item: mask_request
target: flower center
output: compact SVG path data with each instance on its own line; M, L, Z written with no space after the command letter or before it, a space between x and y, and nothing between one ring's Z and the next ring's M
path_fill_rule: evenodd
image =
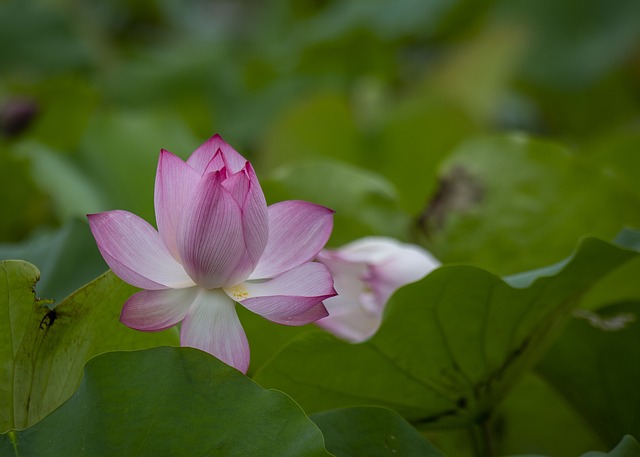
M225 288L225 290L229 296L235 300L239 301L244 299L249 298L250 294L246 288L242 283L237 285L229 288Z

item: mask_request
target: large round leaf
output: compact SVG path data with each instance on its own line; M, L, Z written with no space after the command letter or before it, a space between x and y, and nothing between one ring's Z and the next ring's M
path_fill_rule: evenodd
M72 398L38 424L26 430L5 435L0 440L0 454L21 456L108 457L116 455L143 457L170 456L245 456L256 455L290 457L330 456L324 448L323 436L295 402L281 392L264 390L245 376L206 353L195 349L162 347L139 352L112 352L94 358L87 365L82 385Z
M310 417L322 431L325 437L327 448L337 457L365 456L370 457L383 457L387 456L404 457L416 456L429 457L444 457L441 453L426 440L421 434L394 411L388 409L376 407L355 407L327 411L315 414Z
M374 404L394 409L413 422L422 426L466 426L483 420L521 375L546 348L581 294L606 273L635 257L634 253L591 238L585 240L571 260L555 276L540 277L527 287L515 288L485 271L471 267L445 267L435 271L419 282L404 288L393 296L381 328L371 339L360 344L348 344L330 335L319 333L303 335L287 346L256 374L255 379L263 386L279 388L290 394L309 412L354 405Z
M618 304L602 308L596 313L584 311L576 315L580 318L573 319L562 336L551 349L538 368L540 372L585 418L609 445L614 445L626 434L640 436L640 331L640 301Z
M32 265L22 261L2 261L0 265L0 314L8 317L0 320L0 406L0 433L12 429L22 429L36 423L71 396L80 383L83 367L87 360L95 355L106 351L122 349L141 349L163 344L174 345L178 343L176 329L155 333L146 333L133 330L119 323L119 316L123 302L137 290L126 284L109 272L80 289L52 309L35 297L34 289L40 272Z

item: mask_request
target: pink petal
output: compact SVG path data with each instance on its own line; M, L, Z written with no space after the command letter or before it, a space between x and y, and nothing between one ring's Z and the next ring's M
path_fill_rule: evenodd
M304 325L315 322L319 320L328 316L328 311L325 306L323 302L319 302L311 307L306 311L300 314L293 316L286 317L285 319L279 320L275 320L275 318L270 318L270 320L280 324L292 326L297 326Z
M345 303L342 295L339 295L323 301L330 315L314 323L320 327L339 337L351 342L360 342L369 338L375 333L381 324L382 314L368 312L356 303Z
M325 250L320 252L319 257L328 256L344 262L360 262L372 264L378 263L395 255L402 247L407 245L392 238L384 237L372 237L359 238L337 249Z
M267 244L269 230L268 223L268 212L265 198L257 178L251 164L247 162L243 170L226 179L222 184L234 197L242 209L242 216L243 230L248 257L250 262L242 279L246 278L255 268Z
M157 231L148 223L139 217L131 213L118 210L88 215L90 227L99 249L105 260L114 273L129 284L145 289L152 289L181 288L193 286L194 284L182 267L172 256L161 240Z
M203 172L202 175L212 172L224 170L226 166L222 153L220 149L219 149L214 153L213 158L209 162ZM223 176L226 176L227 173L226 170Z
M143 331L160 331L171 327L183 320L198 292L198 288L191 287L183 289L146 290L136 293L126 301L121 312L120 321L131 328Z
M156 217L159 232L165 244L176 260L180 261L177 245L177 232L182 213L191 194L200 178L199 174L194 169L179 158L166 150L161 150L156 176L154 200Z
M206 169L218 150L220 150L226 167L228 168L230 173L236 173L244 167L246 160L228 144L224 141L220 135L216 134L209 139L193 152L187 162L191 166L202 175L204 174ZM221 168L217 168L209 171L216 171Z
M233 299L237 300L249 310L275 322L287 325L301 325L309 323L326 316L327 312L321 301L336 295L333 285L333 280L328 270L324 265L313 262L308 262L292 269L272 279L264 281L248 281L238 286L225 290Z
M351 262L345 261L337 256L337 251L323 250L317 255L317 260L328 268L332 275L334 280L334 286L340 297L349 297L349 300L344 303L354 302L358 306L360 296L371 288L362 279L368 275L369 267L366 263L360 262Z
M223 187L232 195L239 207L243 207L250 185L250 181L248 176L244 169L225 178L222 182Z
M285 201L268 206L269 224L269 238L264 252L250 278L255 279L274 277L279 274L313 259L327 242L333 227L333 211L325 207L302 201Z
M200 180L185 209L178 233L178 248L185 269L191 278L203 288L211 289L238 283L245 279L247 272L237 270L237 266L245 261L247 254L243 232L242 211L233 197L222 185L221 172L214 172L206 175ZM244 272L245 277L239 277Z
M200 289L198 294L181 327L181 345L197 348L209 353L231 366L244 373L248 370L250 357L248 341L235 311L235 303L220 290L208 290Z
M338 249L321 251L320 255L330 255L341 260L351 262L364 262L370 264L379 264L385 262L391 258L403 258L408 256L427 259L429 264L435 264L439 267L440 263L424 249L416 245L401 242L393 238L371 236L356 240L345 245ZM415 269L415 266L410 266L409 270Z
M380 237L367 237L355 241L335 250L323 250L318 254L317 259L328 267L334 277L336 289L342 297L347 293L351 296L356 297L358 302L371 312L381 313L390 296L399 288L407 284L417 281L439 266L440 262L424 249L418 246L400 242L392 238Z
M428 252L417 246L404 244L396 253L378 264L370 265L366 274L363 278L372 290L371 298L375 299L368 305L383 309L386 303L396 290L408 284L418 281L440 266L440 262L431 256Z

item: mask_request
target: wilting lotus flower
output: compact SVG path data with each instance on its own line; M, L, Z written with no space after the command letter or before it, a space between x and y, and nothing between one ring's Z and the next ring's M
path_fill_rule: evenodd
M320 326L340 337L353 342L365 340L374 334L380 325L384 309L388 300L397 289L422 278L441 264L425 250L415 245L401 243L393 239L381 237L369 237L352 242L336 250L322 250L318 255L317 259L328 267L333 275L338 296L327 299L324 303L329 312L329 316L316 322Z
M155 187L155 208L158 231L140 217L125 211L112 211L89 215L90 227L105 260L115 274L130 284L143 289L127 300L121 313L121 322L132 328L145 331L160 331L181 322L180 345L202 349L245 373L249 364L249 349L246 336L235 311L235 302L272 321L289 325L307 324L328 315L322 301L335 295L332 277L324 265L312 261L326 242L332 230L333 210L303 201L287 201L268 206L251 164L217 135L199 147L186 162L166 150L161 151L157 171Z

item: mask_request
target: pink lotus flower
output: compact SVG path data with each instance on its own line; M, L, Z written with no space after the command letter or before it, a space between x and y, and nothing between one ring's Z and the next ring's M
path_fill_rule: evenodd
M327 266L333 275L338 296L327 299L324 303L329 312L329 316L317 321L316 324L340 337L352 342L362 341L373 335L379 328L386 303L393 293L399 288L422 278L441 264L425 250L415 245L401 243L391 238L377 237L368 237L348 244L337 250L322 250L316 259Z
M324 265L312 261L329 238L333 223L333 210L303 201L285 201L267 207L264 196L251 164L217 135L199 147L186 162L166 150L161 151L157 171L155 187L155 208L158 231L140 217L125 211L111 211L88 215L90 226L100 251L112 271L129 284L144 289L128 299L124 305L120 320L129 327L144 331L160 331L181 322L180 345L200 348L245 373L249 365L249 348L246 336L235 311L235 302L272 321L288 325L303 325L328 315L322 301L335 295L332 277Z

